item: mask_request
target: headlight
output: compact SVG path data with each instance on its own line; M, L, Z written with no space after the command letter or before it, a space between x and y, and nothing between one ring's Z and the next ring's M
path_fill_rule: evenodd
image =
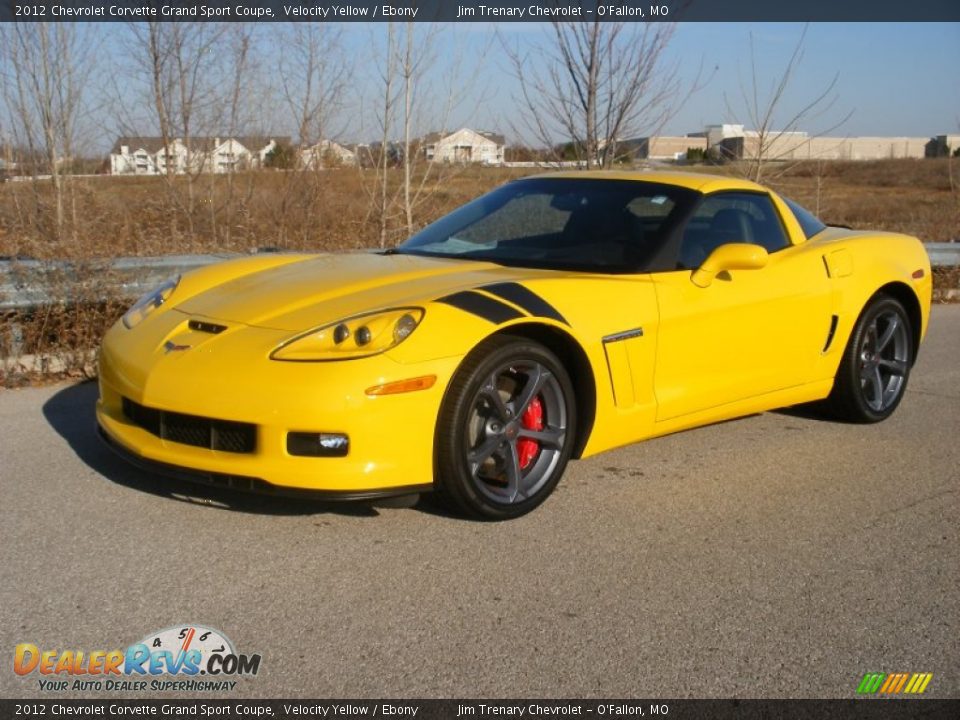
M315 329L289 340L271 354L272 359L290 361L322 361L360 358L382 353L401 343L417 328L425 312L420 308L399 308L360 315Z
M130 330L154 310L165 303L175 290L180 280L180 274L166 280L156 289L142 296L124 315L122 319L124 325Z

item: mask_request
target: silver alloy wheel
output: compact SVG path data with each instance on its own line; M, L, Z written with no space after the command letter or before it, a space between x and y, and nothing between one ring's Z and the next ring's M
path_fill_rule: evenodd
M527 500L545 485L558 465L565 442L568 419L565 400L560 382L546 366L534 361L514 361L499 367L488 376L473 400L466 428L466 461L474 486L489 499L500 504L514 504ZM527 411L537 400L543 421L540 429L528 427L525 421ZM522 467L523 454L518 444L525 441L535 443L537 450Z
M899 313L891 309L878 314L864 332L858 353L860 386L864 401L873 412L882 413L894 404L902 391L908 368L910 347L907 328Z

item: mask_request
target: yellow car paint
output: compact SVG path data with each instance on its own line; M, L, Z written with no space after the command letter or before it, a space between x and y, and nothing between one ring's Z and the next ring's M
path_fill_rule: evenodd
M351 493L426 486L434 479L434 434L444 395L465 355L495 332L545 338L583 364L570 368L579 390L581 456L686 428L825 397L830 392L844 348L861 311L880 288L891 288L917 312L920 338L926 333L932 284L929 261L920 241L905 235L826 229L809 241L780 197L756 184L729 178L681 173L580 172L559 176L660 182L708 194L736 189L770 194L791 244L758 262L759 254L728 252L722 267L707 267L703 288L694 282L695 270L613 275L523 268L449 259L382 254L266 255L221 263L185 275L171 299L129 330L120 321L107 332L100 359L99 425L110 440L136 457L197 471L260 479L277 487ZM423 308L423 319L411 336L395 347L375 356L329 362L288 362L271 359L272 352L306 330L368 312L402 307ZM151 409L255 425L256 450L245 454L196 447L156 436L125 416L123 398ZM345 433L351 440L347 457L292 456L285 445L288 432ZM509 309L514 316L498 324L438 300L454 293L472 291ZM534 313L482 289L494 283L518 283L556 309L556 317ZM411 391L372 395L369 390L424 378L435 378L435 382L412 382ZM194 320L224 328L215 334L189 327Z

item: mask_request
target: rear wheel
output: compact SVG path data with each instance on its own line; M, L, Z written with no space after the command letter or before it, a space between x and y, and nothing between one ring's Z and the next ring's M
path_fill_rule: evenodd
M496 336L478 346L465 360L451 383L440 416L437 431L437 487L442 497L457 510L486 519L507 519L525 514L543 502L555 488L571 455L575 431L576 412L572 385L567 372L553 353L538 343L509 336Z
M868 305L857 322L844 353L828 404L833 413L842 419L854 422L869 423L882 421L893 413L904 395L913 360L912 328L908 314L900 302L890 296L879 296Z

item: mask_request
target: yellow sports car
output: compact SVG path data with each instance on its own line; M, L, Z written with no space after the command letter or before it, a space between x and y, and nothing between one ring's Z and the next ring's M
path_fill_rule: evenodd
M396 249L348 254L264 254L214 265L172 279L138 301L106 335L100 359L99 427L109 443L132 460L206 482L252 491L360 498L435 490L457 510L495 520L518 516L542 504L559 481L568 461L635 441L773 408L817 401L848 422L875 422L890 416L902 398L929 316L932 277L923 244L909 236L828 227L795 203L751 182L697 174L582 172L523 178L500 187L431 224Z

